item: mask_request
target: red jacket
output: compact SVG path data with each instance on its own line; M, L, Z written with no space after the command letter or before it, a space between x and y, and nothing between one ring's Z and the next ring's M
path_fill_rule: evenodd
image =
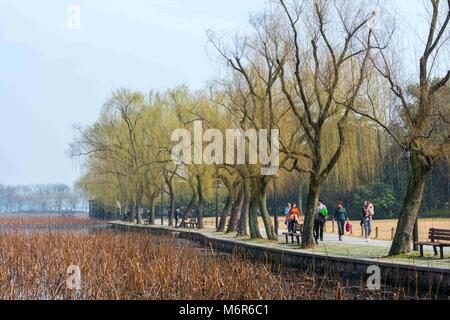
M288 216L288 220L294 220L294 219L298 221L296 222L300 222L300 212L298 208L292 208L289 212Z

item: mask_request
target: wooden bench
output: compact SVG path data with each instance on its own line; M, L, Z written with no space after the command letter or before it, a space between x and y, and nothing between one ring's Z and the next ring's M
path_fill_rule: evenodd
M186 220L188 221L183 221L182 224L184 228L193 229L197 229L199 224L197 224L199 223L193 220Z
M295 223L293 232L286 232L282 233L285 237L287 245L289 243L288 238L289 237L291 237L291 242L293 245L294 241L294 237L296 238L298 246L299 244L300 246L300 238L302 235L303 224L296 224Z
M442 229L430 228L429 231L429 238L432 242L414 242L414 244L419 246L420 250L420 256L423 257L424 255L423 250L423 246L432 246L434 251L435 255L438 255L437 248L438 246L440 249L440 258L444 260L444 253L443 251L444 247L450 247L450 243L440 242L438 241L450 241L450 230L448 229Z

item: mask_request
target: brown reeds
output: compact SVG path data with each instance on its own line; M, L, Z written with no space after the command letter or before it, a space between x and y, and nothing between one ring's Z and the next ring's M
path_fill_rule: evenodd
M8 231L2 233L0 240L0 298L5 299L183 299L191 300L206 299L242 299L246 300L265 299L321 299L330 298L347 299L349 295L340 283L330 284L306 273L273 273L270 265L252 262L233 255L217 255L213 252L196 246L189 242L167 237L158 237L143 233L117 233L107 230L90 233L39 231L29 233ZM72 265L80 266L81 274L81 290L77 291L71 290L66 286L67 268Z
M108 299L134 300L139 299L162 300L211 300L215 299L238 300L256 300L263 299L272 300L353 299L382 299L396 297L401 299L401 295L386 296L367 291L363 285L356 288L350 286L347 280L341 280L337 275L331 274L319 277L313 272L302 272L292 269L287 270L267 263L252 261L240 255L219 253L199 246L190 241L142 232L122 233L107 229L92 229L90 225L95 223L82 220L66 229L51 229L70 218L64 217L45 218L38 223L32 218L20 218L26 228L14 229L3 228L0 232L0 299L76 299L97 300ZM81 289L73 290L68 287L66 281L68 277L67 270L69 266L79 266L81 273ZM34 227L49 222L48 228L43 229ZM17 221L9 218L8 222L17 226ZM79 232L79 227L86 226L86 232Z

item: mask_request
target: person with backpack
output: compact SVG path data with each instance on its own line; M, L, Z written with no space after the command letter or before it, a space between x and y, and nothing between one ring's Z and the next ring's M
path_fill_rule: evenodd
M326 221L328 215L328 211L326 207L319 198L318 208L317 206L314 217L314 236L316 244L318 244L318 240L322 241L323 243L323 233L324 225Z
M339 201L337 208L334 215L334 219L336 222L338 226L339 241L343 241L342 238L345 232L345 226L346 222L349 223L349 219L348 217L347 210L345 209L343 201Z

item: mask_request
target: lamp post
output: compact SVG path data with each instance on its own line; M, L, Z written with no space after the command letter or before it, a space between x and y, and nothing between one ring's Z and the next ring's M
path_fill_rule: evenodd
M215 190L215 227L217 230L219 222L218 221L218 192L222 185L220 180L216 179L215 181L214 179L213 187Z

